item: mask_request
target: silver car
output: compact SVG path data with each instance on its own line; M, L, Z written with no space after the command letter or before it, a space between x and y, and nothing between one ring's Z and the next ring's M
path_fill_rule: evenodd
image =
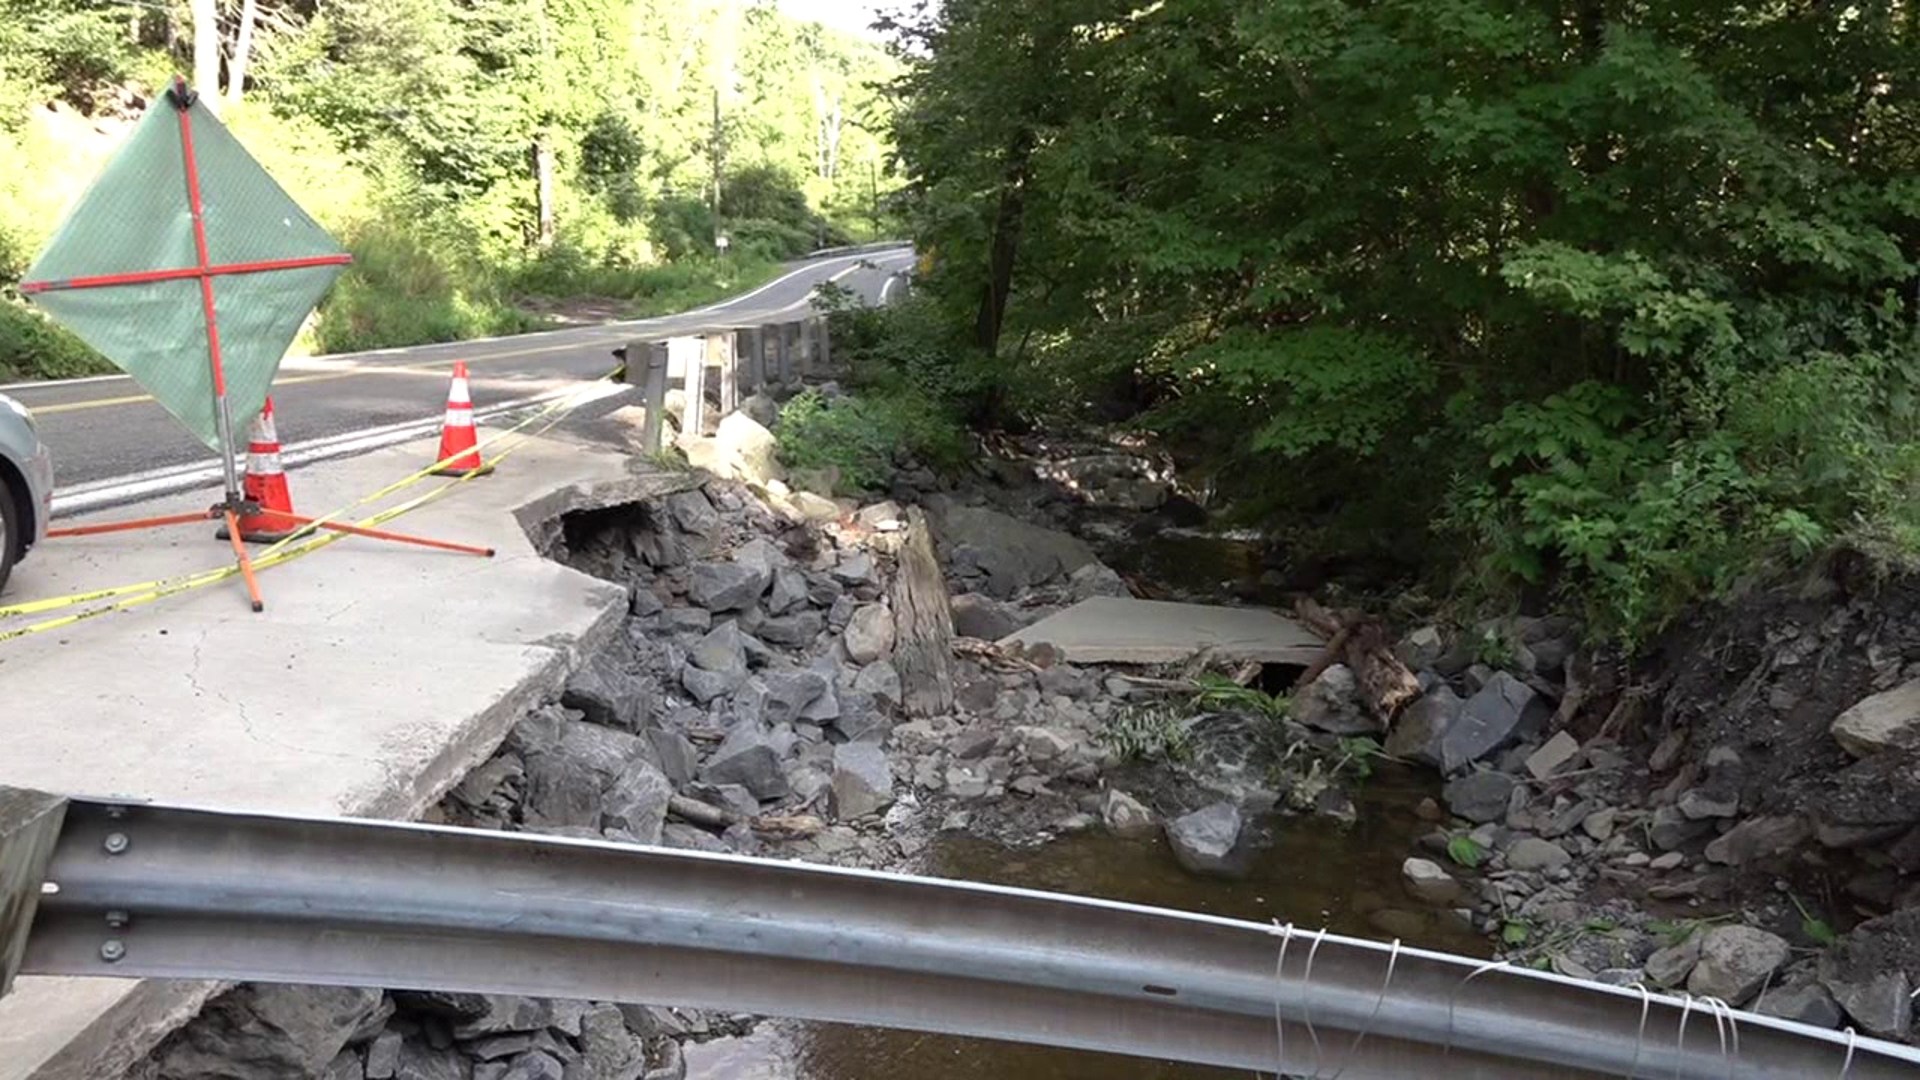
M4 588L13 565L45 535L50 517L53 482L51 459L47 448L41 443L31 410L9 397L0 394L0 588Z

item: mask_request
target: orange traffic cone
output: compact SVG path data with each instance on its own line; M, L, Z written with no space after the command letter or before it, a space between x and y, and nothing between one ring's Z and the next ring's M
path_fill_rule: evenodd
M467 370L464 361L455 361L438 459L442 464L434 471L439 474L460 477L471 475L487 475L493 471L493 466L483 464L478 448Z
M291 515L293 510L288 482L280 458L281 447L275 426L273 406L270 397L251 427L243 491L246 499L264 511L277 511ZM239 520L242 539L252 542L278 542L297 530L299 520L266 513L243 514ZM228 538L227 529L223 526L217 531L220 538Z

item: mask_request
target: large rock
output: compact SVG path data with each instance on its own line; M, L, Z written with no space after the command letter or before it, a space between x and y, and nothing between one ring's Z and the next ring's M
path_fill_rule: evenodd
M1465 702L1460 712L1441 737L1442 767L1449 772L1457 771L1539 731L1552 713L1551 707L1531 687L1505 672L1498 672L1476 693Z
M772 583L765 602L766 611L773 616L784 615L809 603L809 586L805 575L800 571L791 567L778 567L773 574Z
M689 660L681 670L681 684L693 700L703 705L732 693L746 684L748 675L743 664L738 672L710 671Z
M695 564L691 569L687 589L689 600L710 611L726 611L743 610L755 605L770 583L771 571L759 566L732 561L709 561Z
M892 769L886 753L875 743L851 742L834 747L831 787L832 809L837 819L846 821L877 812L892 804L894 800Z
M1108 789L1103 796L1100 808L1102 821L1109 830L1120 836L1137 837L1151 834L1156 826L1156 819L1151 810L1132 796L1116 789Z
M1519 782L1513 777L1502 772L1479 771L1449 781L1443 790L1443 797L1451 813L1477 824L1483 824L1503 819L1506 815L1511 794Z
M812 643L826 627L826 618L818 611L802 609L777 617L764 617L751 620L750 626L754 634L765 642L796 648L803 647Z
M1840 1028L1843 1019L1842 1010L1833 996L1824 986L1816 982L1767 990L1755 1004L1752 1010L1762 1015L1795 1021L1824 1029Z
M603 800L603 827L623 830L631 834L641 843L651 845L658 844L669 801L673 794L673 785L662 772L645 762L637 762L628 773L608 789Z
M647 1065L644 1043L628 1029L620 1009L612 1005L600 1005L589 1009L582 1018L580 1042L582 1055L565 1067L564 1080L637 1080L645 1074Z
M1444 868L1430 860L1416 857L1405 859L1402 869L1402 881L1410 896L1425 903L1445 907L1454 907L1466 897L1465 889Z
M246 984L213 1000L159 1057L157 1073L160 1080L253 1080L284 1076L299 1077L318 1075L335 1058L361 1023L381 1008L385 995L377 989Z
M740 410L762 427L770 429L778 425L780 410L779 402L764 392L756 392L740 402Z
M736 686L744 682L748 671L746 642L737 622L728 620L713 629L689 649L688 658L691 663L705 671L737 678Z
M1713 831L1713 824L1711 820L1689 818L1678 806L1668 805L1656 809L1648 828L1648 835L1652 842L1663 851L1672 851Z
M1785 854L1810 837L1813 831L1804 819L1796 815L1754 817L1743 822L1708 843L1705 854L1710 861L1726 865L1739 866L1755 860Z
M1689 935L1685 940L1652 953L1645 962L1644 968L1650 981L1658 987L1675 987L1683 984L1696 966L1700 958L1704 934L1696 932Z
M964 584L976 585L993 597L1006 600L1031 587L1065 579L1079 568L1099 561L1091 549L1074 536L1028 523L994 510L979 507L947 506L939 516L935 529L949 560L951 574Z
M737 411L722 417L714 438L684 438L681 444L691 466L763 488L775 479L783 479L785 474L777 459L777 440L767 428L743 411Z
M438 1050L427 1044L409 1041L403 1044L393 1080L467 1080L470 1072L464 1055L454 1050Z
M1858 757L1866 757L1887 749L1920 749L1920 679L1914 679L1886 691L1869 696L1842 712L1830 725L1830 732L1845 750Z
M652 745L636 736L588 722L552 718L550 714L535 712L514 729L513 742L524 758L527 789L522 818L529 829L542 830L569 827L598 828L600 793L626 772L633 761L652 761Z
M453 1028L453 1037L463 1041L519 1032L538 1033L550 1027L571 1035L579 1035L581 1019L586 1009L585 1003L577 1000L537 998L490 994L481 996L485 1003L484 1011Z
M788 723L801 718L808 708L829 691L828 680L817 672L808 670L766 673L762 678L765 694L762 704L762 715L769 723Z
M1561 846L1551 841L1537 837L1523 837L1513 842L1506 850L1506 864L1511 869L1523 871L1554 870L1567 864L1571 858L1570 854Z
M878 708L887 711L898 710L903 699L903 684L897 668L888 660L878 660L862 668L856 676L853 687L854 693L868 695Z
M787 795L790 789L782 765L783 749L759 724L737 723L713 754L703 773L704 779L713 784L741 784L761 800L779 799Z
M1442 763L1442 739L1463 708L1464 702L1448 685L1442 683L1416 701L1399 716L1388 735L1384 745L1385 752L1392 757L1438 768Z
M857 664L869 664L890 654L895 643L895 630L892 612L885 604L877 603L864 606L856 610L846 626L843 641L848 656Z
M667 508L675 524L683 531L709 538L721 525L721 517L703 490L696 489L672 494L664 498Z
M623 670L614 659L603 653L593 656L567 679L561 701L564 706L580 710L590 722L632 731L643 727L650 713L651 696L645 683L635 674Z
M1911 972L1920 971L1920 907L1912 907L1862 923L1820 958L1819 977L1855 1024L1869 1034L1884 1039L1905 1040L1912 1025Z
M951 598L950 605L954 633L958 636L995 641L1017 632L1027 624L1016 615L1013 607L986 595L975 593L964 593Z
M1195 874L1231 877L1239 875L1242 869L1233 857L1243 824L1239 809L1231 803L1221 802L1179 817L1166 825L1167 838L1175 856L1182 867Z
M1786 962L1790 954L1789 944L1779 936L1751 927L1734 925L1716 927L1704 933L1699 960L1687 979L1687 990L1694 995L1714 997L1738 1007L1757 993L1763 983Z
M1294 719L1310 728L1337 735L1371 734L1380 731L1380 723L1365 710L1359 700L1356 676L1345 664L1336 663L1329 666L1295 696L1292 713Z

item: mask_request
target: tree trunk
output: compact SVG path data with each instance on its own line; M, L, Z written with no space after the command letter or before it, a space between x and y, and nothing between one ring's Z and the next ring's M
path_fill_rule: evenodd
M242 99L254 36L255 24L257 20L257 0L243 0L239 16L239 23L234 48L227 67L228 79L226 90L226 101L231 105L237 105Z
M556 230L554 203L554 155L549 134L544 132L536 138L533 148L533 157L537 195L537 245L543 249L550 247L555 240Z
M921 508L909 508L907 536L900 549L891 598L896 634L893 661L902 681L904 710L912 717L944 716L954 707L951 613L945 581L935 556L930 527Z
M220 38L216 0L191 0L191 15L193 27L193 55L194 89L209 109L217 112L219 103Z
M1023 221L1025 189L1033 145L1033 134L1023 130L1016 138L1010 150L992 233L987 280L976 323L976 345L990 355L995 354L1003 326Z

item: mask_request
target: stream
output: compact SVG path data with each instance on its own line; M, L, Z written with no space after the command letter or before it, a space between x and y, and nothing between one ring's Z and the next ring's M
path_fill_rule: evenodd
M916 873L1056 891L1265 922L1276 920L1378 939L1400 936L1406 944L1477 956L1489 955L1488 942L1403 901L1399 869L1420 835L1433 827L1414 814L1417 802L1434 791L1430 776L1388 767L1354 792L1358 821L1346 827L1321 817L1287 817L1273 822L1271 843L1255 855L1248 878L1232 881L1197 878L1182 871L1162 840L1125 840L1096 830L1017 850L961 833L944 833L921 854ZM748 1036L686 1046L689 1080L952 1080L992 1077L1014 1080L1212 1080L1244 1073L1201 1066L966 1038L830 1024L769 1021Z

